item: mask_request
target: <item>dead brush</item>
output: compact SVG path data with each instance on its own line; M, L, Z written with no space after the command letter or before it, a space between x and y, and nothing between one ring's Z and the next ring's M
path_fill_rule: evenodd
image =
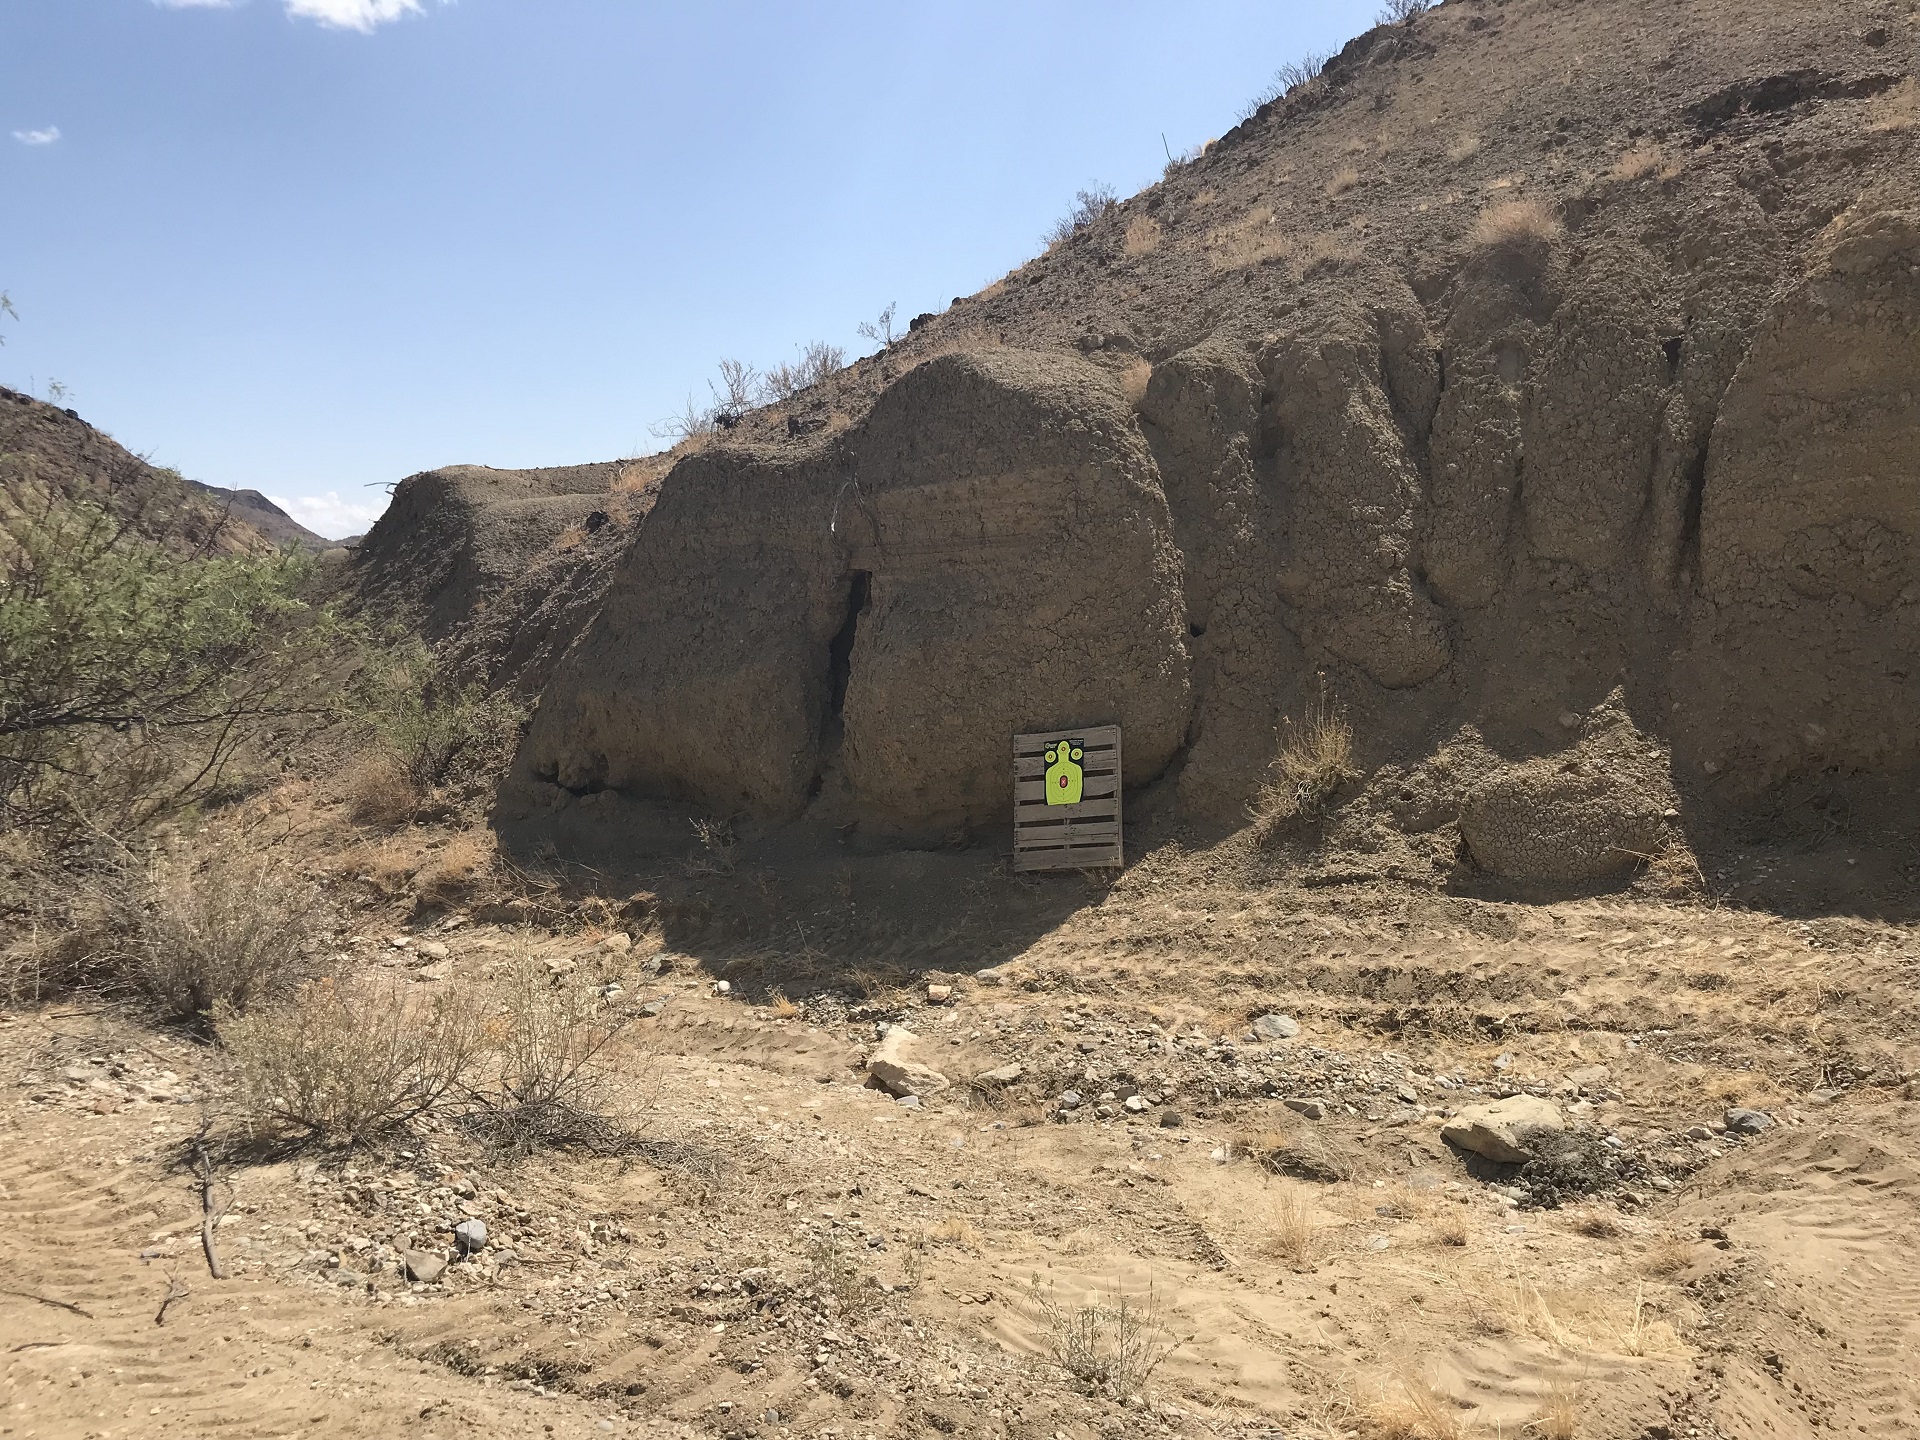
M1141 359L1130 363L1120 376L1121 390L1131 408L1137 412L1143 404L1153 369L1151 362Z
M700 818L690 822L698 849L686 863L686 871L690 877L725 877L733 874L738 863L737 838L729 821Z
M372 828L397 829L410 823L423 798L401 759L391 748L383 744L375 744L354 759L340 775L340 789L353 822Z
M509 1158L525 1158L543 1149L578 1148L604 1154L636 1153L643 1145L628 1117L632 1098L612 1064L612 1048L626 1027L625 1019L604 1005L595 986L574 976L555 980L523 963L507 983L505 1005L486 1025L486 1037L496 1056L491 1075L468 1093L473 1106L462 1118L463 1126Z
M1689 1269L1693 1262L1693 1246L1684 1240L1670 1239L1653 1244L1639 1259L1639 1268L1647 1275L1661 1279L1669 1279Z
M816 1297L826 1303L826 1307L835 1313L852 1318L860 1316L870 1301L874 1283L855 1263L854 1252L838 1230L812 1236L807 1244L808 1284Z
M1353 733L1343 710L1332 701L1323 682L1297 722L1291 716L1284 719L1280 728L1278 752L1270 765L1269 774L1250 809L1257 841L1270 844L1294 826L1320 818L1341 787L1357 775L1353 762Z
M1129 258L1139 258L1157 251L1165 231L1158 221L1147 215L1136 215L1128 224L1122 238L1122 252Z
M1300 1186L1282 1182L1269 1204L1266 1232L1268 1250L1277 1258L1297 1269L1312 1265L1318 1248L1312 1205Z
M1910 75L1899 84L1873 100L1868 109L1868 131L1881 133L1909 129L1920 124L1920 82Z
M1150 1281L1144 1296L1131 1297L1117 1283L1110 1298L1094 1294L1083 1304L1062 1303L1051 1289L1043 1289L1036 1274L1030 1281L1027 1307L1040 1329L1041 1340L1056 1363L1091 1392L1103 1394L1124 1404L1143 1394L1154 1372L1180 1342L1167 1325L1161 1301Z
M445 908L468 901L481 889L493 863L495 851L489 836L484 832L467 831L456 835L441 852L418 870L415 881L421 904Z
M1536 199L1520 199L1496 204L1483 211L1476 220L1470 233L1470 240L1477 247L1485 249L1521 249L1552 242L1560 236L1563 228L1558 218L1544 202Z
M1578 1430L1579 1402L1578 1385L1570 1381L1558 1379L1551 1384L1539 1411L1525 1428L1543 1440L1574 1440Z
M1381 1440L1463 1440L1467 1432L1456 1407L1423 1376L1408 1372L1361 1406L1360 1415L1364 1432Z
M1659 144L1650 141L1641 143L1623 154L1607 172L1607 178L1617 182L1627 182L1653 176L1663 180L1674 178L1680 173L1681 166L1669 160L1667 153Z
M320 981L303 988L291 1002L243 1014L225 1009L216 1020L216 1031L230 1066L232 1089L226 1108L242 1133L254 1139L291 1131L295 1140L335 1147L352 1146L398 1130L445 1102L470 1075L483 1047L480 1015L474 1005L448 991L417 1001L397 987Z
M98 877L98 908L115 921L117 933L106 962L122 981L151 995L171 1019L195 1019L221 1008L237 1010L290 992L311 969L304 953L311 938L329 923L330 912L318 888L274 857L251 854L238 840L213 844L185 842L150 856L143 866L129 858Z

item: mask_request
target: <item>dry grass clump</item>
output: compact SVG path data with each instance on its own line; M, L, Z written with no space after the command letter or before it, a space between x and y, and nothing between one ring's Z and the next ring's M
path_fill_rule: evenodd
M1407 1374L1361 1407L1360 1415L1365 1431L1379 1440L1464 1440L1465 1428L1456 1407L1445 1397L1438 1393L1427 1379L1416 1374Z
M1440 1214L1428 1225L1428 1234L1434 1243L1449 1247L1465 1247L1470 1240L1470 1229L1466 1215L1457 1212Z
M1164 230L1158 221L1147 215L1137 215L1128 223L1122 238L1122 251L1128 258L1139 258L1157 251L1164 236Z
M375 745L354 759L341 775L341 789L351 817L356 823L380 829L397 829L410 823L422 799L420 792L397 754L384 745Z
M1270 207L1258 207L1238 221L1211 231L1204 242L1209 261L1216 270L1229 270L1285 260L1293 256L1296 248L1294 242L1277 224L1275 213Z
M776 989L768 996L768 1007L775 1018L784 1019L794 1019L805 1015L805 1010L803 1006L789 998L783 991Z
M273 856L251 853L238 840L214 844L182 840L143 859L125 853L68 878L64 910L43 941L10 947L9 980L15 991L47 994L79 989L146 994L169 1020L194 1020L221 1008L237 1010L291 992L308 971L307 953L332 916L318 888Z
M1496 204L1483 211L1477 219L1470 233L1471 243L1482 248L1507 248L1554 241L1562 232L1561 223L1545 203L1536 199L1520 199Z
M1324 191L1330 197L1335 197L1351 191L1360 184L1360 174L1356 167L1349 165L1338 170L1325 182Z
M1317 1249L1312 1207L1305 1193L1296 1185L1282 1184L1270 1204L1267 1231L1267 1247L1273 1255L1292 1266L1303 1267L1311 1264Z
M1673 178L1679 174L1682 167L1676 162L1670 160L1663 148L1655 142L1646 141L1626 152L1607 172L1607 178L1621 183L1651 176L1664 180Z
M1043 1290L1036 1274L1029 1285L1029 1310L1040 1330L1040 1338L1057 1364L1087 1389L1125 1403L1143 1394L1152 1375L1179 1341L1166 1323L1161 1302L1150 1282L1144 1296L1129 1296L1117 1283L1112 1297L1091 1296L1086 1304L1062 1303L1051 1290Z
M1601 1239L1617 1238L1624 1232L1616 1218L1601 1212L1595 1211L1580 1215L1574 1222L1573 1229L1579 1234L1588 1238Z
M1323 684L1298 721L1288 716L1281 726L1279 750L1270 766L1269 775L1250 809L1257 837L1264 844L1297 823L1320 817L1341 786L1354 777L1352 731L1343 711L1331 701Z
M416 881L418 897L424 905L445 907L470 900L494 864L495 851L489 832L463 831L455 836L440 853L418 871Z
M1657 1278L1669 1278L1686 1270L1692 1265L1693 1248L1687 1241L1674 1239L1660 1242L1649 1248L1641 1257L1640 1267L1643 1272Z
M412 1001L398 986L340 985L330 979L305 986L292 1003L243 1014L225 1012L216 1028L233 1070L232 1115L251 1136L292 1129L296 1139L331 1146L352 1146L397 1130L444 1102L470 1075L483 1045L482 1021L475 1007L449 992L435 992L429 1000Z
M1122 392L1131 407L1137 412L1143 402L1153 370L1151 363L1143 358L1128 365L1121 375L1120 380Z
M1868 130L1874 132L1887 132L1908 129L1920 124L1920 83L1910 76L1898 85L1872 101L1868 111Z
M1578 1386L1571 1381L1557 1380L1550 1385L1547 1396L1535 1417L1525 1428L1543 1440L1573 1440L1578 1430Z

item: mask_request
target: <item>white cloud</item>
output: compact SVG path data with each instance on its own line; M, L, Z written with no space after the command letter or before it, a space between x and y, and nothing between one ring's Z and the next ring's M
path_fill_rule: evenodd
M316 495L294 496L267 496L272 502L305 527L331 539L340 539L366 531L387 507L387 499L383 492L372 491L344 498L335 490Z
M312 19L324 26L369 33L378 25L398 20L408 15L423 13L419 0L285 0L288 16Z
M54 144L61 139L61 133L58 127L50 125L42 129L38 129L12 132L14 140L28 146L45 146Z
M423 0L283 0L288 17L309 19L327 27L369 33L380 25L425 12ZM164 8L234 8L247 0L153 0L154 4ZM450 4L454 0L437 0L441 4Z

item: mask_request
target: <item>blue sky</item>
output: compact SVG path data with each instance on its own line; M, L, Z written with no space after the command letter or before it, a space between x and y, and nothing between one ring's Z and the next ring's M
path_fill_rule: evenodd
M1369 26L1379 0L937 0L662 3L632 0L0 0L0 280L20 318L0 318L0 382L45 395L56 380L82 415L135 450L209 483L258 488L334 536L363 528L384 502L384 485L432 465L469 462L513 467L607 459L659 448L650 427L677 409L724 355L766 366L818 338L861 350L855 327L892 301L906 317L977 289L1038 251L1040 235L1089 181L1131 193L1157 178L1165 141L1176 153L1223 132L1282 62L1335 46Z

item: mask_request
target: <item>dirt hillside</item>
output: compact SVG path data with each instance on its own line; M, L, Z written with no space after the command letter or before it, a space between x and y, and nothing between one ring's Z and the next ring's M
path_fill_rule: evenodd
M1460 0L1358 38L1309 83L1031 263L793 404L755 413L675 465L614 563L605 606L572 611L578 637L546 688L506 811L569 844L550 818L589 792L684 801L747 825L812 816L878 838L997 834L1009 733L1119 720L1128 727L1126 782L1152 812L1203 832L1238 826L1275 750L1275 727L1324 687L1352 719L1360 770L1423 793L1402 835L1452 834L1471 873L1520 888L1603 882L1651 853L1719 857L1756 815L1804 827L1838 812L1898 843L1916 764L1916 423L1920 254L1913 14L1878 4ZM1482 822L1508 796L1558 805L1565 821L1515 845ZM1639 758L1562 780L1608 734Z
M332 543L304 528L255 491L227 491L186 480L131 453L69 409L57 407L0 386L0 505L10 512L35 513L51 499L88 501L136 521L137 528L198 552L261 554L288 548L317 552L329 549Z

